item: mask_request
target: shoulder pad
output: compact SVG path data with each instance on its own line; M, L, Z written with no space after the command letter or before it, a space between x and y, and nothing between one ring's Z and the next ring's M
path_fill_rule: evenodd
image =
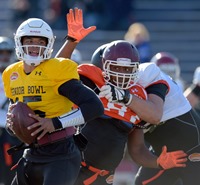
M139 76L138 83L145 87L151 83L155 81L160 74L160 70L158 66L157 68L157 65L153 63L142 63L144 64L140 64L139 69Z

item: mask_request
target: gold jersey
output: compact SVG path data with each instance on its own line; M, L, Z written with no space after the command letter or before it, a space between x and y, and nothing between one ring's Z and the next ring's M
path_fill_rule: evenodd
M58 93L58 89L60 85L72 79L80 79L77 70L77 64L69 59L59 58L53 58L43 62L34 69L31 73L27 75L23 69L23 61L18 62L13 64L9 66L4 70L2 78L4 85L4 90L7 97L11 99L15 102L19 101L24 102L37 114L43 117L51 118L59 116L71 110L73 104L70 100L63 96Z

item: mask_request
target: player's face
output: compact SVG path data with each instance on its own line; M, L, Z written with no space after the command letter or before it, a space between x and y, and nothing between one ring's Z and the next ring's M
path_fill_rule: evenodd
M110 65L110 70L114 72L116 73L114 74L120 74L118 75L111 75L110 78L111 82L116 85L118 84L119 85L123 87L125 85L130 82L130 74L134 73L137 69L136 67L128 66L121 66L115 65L117 66L113 65Z
M31 56L35 57L39 55L41 56L43 53L47 45L47 38L41 37L26 36L22 38L22 45L24 46L23 48L25 53Z

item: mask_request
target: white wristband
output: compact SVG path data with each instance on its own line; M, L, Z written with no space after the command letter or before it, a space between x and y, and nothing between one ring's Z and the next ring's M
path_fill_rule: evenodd
M75 109L63 115L58 117L58 118L61 123L63 128L69 127L72 126L80 125L85 123L85 121L80 109L78 108L79 109Z

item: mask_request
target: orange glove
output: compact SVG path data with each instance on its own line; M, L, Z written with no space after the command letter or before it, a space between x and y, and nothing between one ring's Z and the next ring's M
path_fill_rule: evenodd
M86 28L83 27L83 17L82 10L77 8L75 8L75 10L70 9L68 14L66 16L67 20L68 32L68 38L70 38L77 42L79 42L80 41L90 33L96 29L96 26L93 26Z
M157 161L158 166L161 166L164 170L176 167L186 167L185 161L186 163L187 159L187 155L184 151L180 150L171 152L167 152L167 148L168 147L164 146L163 145L162 152L158 158Z

